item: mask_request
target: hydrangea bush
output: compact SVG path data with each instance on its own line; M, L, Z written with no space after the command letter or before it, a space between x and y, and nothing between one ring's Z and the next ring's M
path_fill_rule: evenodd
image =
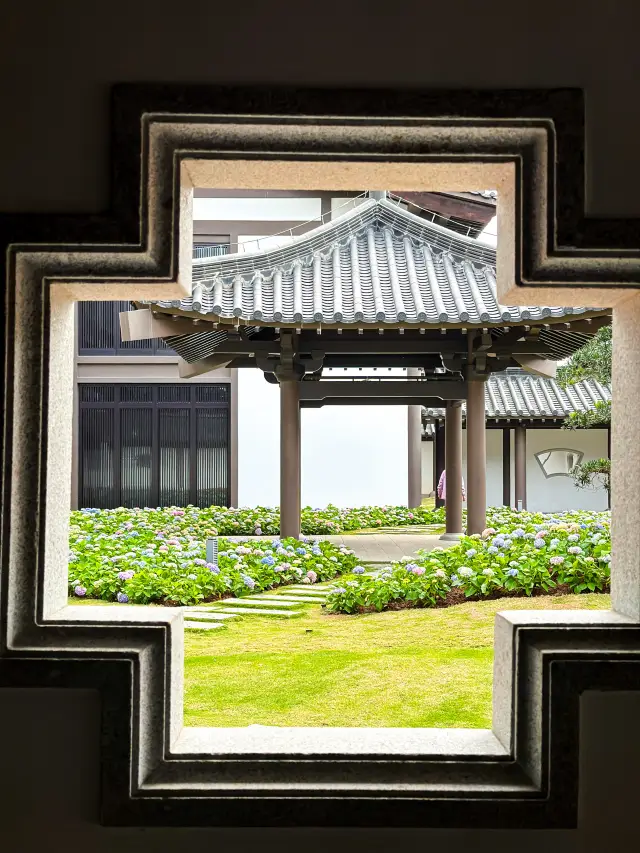
M576 593L609 591L611 545L610 538L610 513L565 513L552 516L498 509L488 512L488 528L481 534L465 537L455 547L418 552L418 558L404 558L375 576L349 576L332 588L327 600L327 609L333 612L351 613L407 606L442 606L473 598L551 593L555 590Z
M166 526L169 515L175 533L189 529L201 536L206 535L234 536L239 535L277 535L279 531L279 509L270 507L236 508L218 507L200 508L188 506L184 508L145 508L143 512L152 523ZM444 509L410 508L399 506L370 506L354 508L340 508L330 505L325 508L303 507L301 514L301 532L305 535L339 533L351 530L397 526L437 524L444 524ZM103 519L114 513L119 514L133 512L136 518L142 510L128 510L120 508L115 510L100 510ZM89 509L75 513L72 520L76 523L82 519L82 513L97 511ZM181 523L176 522L176 517L181 519ZM181 515L173 516L178 511Z
M139 604L158 603L190 605L231 595L240 596L295 582L315 583L355 569L358 565L353 551L324 542L274 538L263 541L239 542L232 539L219 539L218 566L206 562L206 539L217 534L210 510L170 508L157 510L124 509L106 510L88 509L72 513L70 533L69 586L71 596Z

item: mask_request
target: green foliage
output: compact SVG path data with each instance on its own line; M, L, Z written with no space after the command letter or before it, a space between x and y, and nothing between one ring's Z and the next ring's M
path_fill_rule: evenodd
M587 379L594 379L605 385L611 384L612 366L612 326L605 326L598 330L588 343L571 356L568 364L558 368L557 381L563 387L574 384Z
M69 581L70 593L79 598L95 598L123 603L165 603L191 605L231 595L241 596L293 582L311 583L332 578L355 567L357 562L353 551L324 542L317 543L292 539L257 541L241 543L219 539L218 567L206 562L206 539L214 534L208 513L194 508L159 510L122 509L105 511L95 510L72 512L70 532Z
M586 411L573 412L563 423L562 428L571 430L595 427L602 427L610 425L611 421L611 401L597 401L593 409Z
M514 511L500 508L489 512L490 526L482 534L465 537L454 547L423 552L414 560L408 557L384 570L376 577L355 576L334 586L327 600L327 608L332 612L355 613L371 609L382 610L392 605L417 606L434 606L452 594L461 592L468 598L512 594L527 595L549 592L558 586L567 586L575 593L607 590L610 579L610 517L608 513L579 512L550 515Z
M610 494L611 461L605 458L600 458L581 463L575 466L570 473L575 483L579 488L590 489L598 489L603 488Z

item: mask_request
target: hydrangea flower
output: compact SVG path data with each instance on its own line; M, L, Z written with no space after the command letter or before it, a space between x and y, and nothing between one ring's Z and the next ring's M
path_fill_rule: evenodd
M242 580L244 584L247 588L252 589L256 586L256 583L254 579L249 576L245 575L242 575Z
M499 548L494 545L492 545L487 548L487 552L490 554L494 555L499 553Z
M492 577L495 575L495 571L490 568L485 568L482 572L482 574L488 577Z
M81 597L85 596L87 591L85 587L81 585L76 585L74 589L74 591L75 595Z
M118 578L125 581L130 579L134 577L135 573L133 570L125 570L127 571L122 571L118 573Z
M306 576L308 580L312 583L315 583L317 580L317 575L315 571L311 570L307 572Z
M361 575L365 573L365 568L359 565L352 569L352 573L357 575Z
M517 577L519 573L517 568L511 568L507 570L506 574L511 577Z
M575 555L582 554L582 550L583 549L578 546L572 546L567 549L569 554Z
M471 548L466 551L465 555L467 558L471 558L477 555L477 550L473 548Z
M263 558L262 557L261 563L269 566L273 566L276 562L275 558L272 555L268 555Z
M472 569L468 567L463 566L458 569L458 575L462 577L470 577L474 574Z
M566 539L570 542L577 542L580 540L580 536L577 534L570 534Z
M546 544L543 538L536 538L534 542L534 547L539 548L544 548Z
M600 561L607 563L611 563L611 555L609 554L604 554L599 557Z
M439 578L444 578L446 577L446 573L445 571L441 569L437 569L434 573L434 577L435 576Z
M117 595L117 602L125 604L129 602L129 598L125 593L119 592Z

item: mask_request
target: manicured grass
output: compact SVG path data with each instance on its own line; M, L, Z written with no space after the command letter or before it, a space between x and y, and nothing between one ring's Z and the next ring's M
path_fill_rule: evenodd
M313 605L303 617L289 622L252 617L227 624L224 630L212 632L187 632L185 636L185 724L193 726L309 726L490 727L494 617L498 611L510 609L609 609L609 595L591 594L472 602L445 609L419 609L354 616L330 615Z

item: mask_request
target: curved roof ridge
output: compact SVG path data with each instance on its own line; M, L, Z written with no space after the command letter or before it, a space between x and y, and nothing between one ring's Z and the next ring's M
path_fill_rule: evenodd
M368 228L377 225L392 228L397 234L406 235L415 244L426 244L439 253L444 252L452 254L457 262L467 261L480 266L496 267L496 250L472 238L447 229L405 210L396 203L385 199L379 200L369 199L357 205L351 210L327 223L294 238L289 245L247 253L236 253L192 260L192 277L194 281L205 281L216 277L228 278L238 275L247 276L259 271L290 268L297 261L309 266L317 253L327 254L337 245L344 245Z

